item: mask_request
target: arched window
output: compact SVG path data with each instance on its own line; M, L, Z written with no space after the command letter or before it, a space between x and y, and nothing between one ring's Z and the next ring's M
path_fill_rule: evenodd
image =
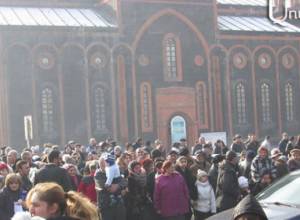
M208 128L208 122L207 99L206 86L204 82L201 81L197 83L196 87L197 97L198 115L198 119L200 124L200 128L204 128L202 129Z
M47 87L42 90L42 125L43 133L46 134L52 134L54 131L54 104L53 91L52 89Z
M237 121L239 125L245 124L247 122L246 113L246 99L245 88L244 84L240 82L240 83L237 84L236 89L236 101L237 117Z
M171 141L172 143L179 142L181 138L185 138L186 140L187 136L186 127L187 127L185 119L181 116L174 116L171 120L170 126L171 128Z
M95 127L98 132L107 128L106 119L106 114L105 95L105 89L101 87L97 87L94 91L94 102L95 120Z
M152 129L152 111L151 92L151 87L149 83L143 83L142 82L140 91L141 97L141 103L142 121L142 128L144 132L153 130Z
M289 121L293 121L294 119L294 94L293 87L291 83L287 83L285 86L285 97L286 113L286 120Z
M163 46L164 50L164 67L165 71L164 76L165 74L165 80L170 81L181 81L182 79L180 51L180 43L178 37L172 34L167 34L164 38Z
M268 84L264 83L262 83L261 86L261 97L262 115L262 121L265 123L270 123L271 121L271 114L270 97L270 86Z

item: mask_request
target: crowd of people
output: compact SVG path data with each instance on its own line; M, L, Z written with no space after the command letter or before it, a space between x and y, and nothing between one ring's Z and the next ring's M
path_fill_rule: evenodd
M56 145L48 144L26 148L19 152L10 147L1 147L0 174L0 220L40 219L55 220L63 219L68 220L82 219L87 220L181 220L202 220L218 212L235 207L242 199L250 195L256 195L273 182L290 172L300 168L300 138L289 137L287 133L283 133L280 141L275 147L267 136L264 141L259 142L254 134L250 134L245 140L239 135L235 135L231 146L226 146L222 140L218 140L214 143L208 142L201 136L193 147L187 146L187 141L183 139L169 147L163 145L162 141L158 140L144 142L140 137L133 143L128 143L123 148L111 139L98 143L95 138L91 138L87 146L70 141L63 147Z

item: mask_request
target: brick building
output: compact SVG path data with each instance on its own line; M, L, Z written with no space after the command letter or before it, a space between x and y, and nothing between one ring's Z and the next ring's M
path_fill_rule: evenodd
M272 24L266 16L267 3L263 0L119 0L112 1L88 0L51 0L47 1L31 0L0 0L0 105L0 143L15 146L24 146L24 116L31 115L33 120L33 144L48 142L63 144L70 138L85 144L89 137L95 136L99 140L108 136L123 142L130 141L139 136L149 139L160 138L169 144L184 135L192 145L201 132L226 131L229 137L236 133L246 135L250 132L254 132L260 137L270 134L277 137L282 131L297 134L300 126L299 98L299 36L300 30L297 26L297 21L283 26Z

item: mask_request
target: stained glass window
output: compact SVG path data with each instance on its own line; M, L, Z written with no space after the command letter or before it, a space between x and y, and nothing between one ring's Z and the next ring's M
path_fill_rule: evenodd
M165 58L166 78L170 80L176 80L178 76L177 65L177 56L176 39L173 37L168 37L166 38L165 39L164 45L165 47Z
M94 92L94 98L95 120L96 130L99 131L106 129L106 113L105 96L105 92L104 88L100 87L97 87Z
M287 83L285 86L285 97L286 113L286 120L289 121L293 121L294 119L294 94L293 87L291 83Z
M43 132L43 133L48 134L50 134L54 132L54 105L53 94L53 90L49 88L44 88L42 91L42 120L43 126L42 124Z
M246 99L245 88L244 84L240 82L240 83L237 84L236 89L236 102L237 116L237 120L238 124L245 124L247 122L246 111Z
M262 83L261 86L261 97L262 115L262 121L265 123L270 123L271 121L271 114L270 97L270 86L266 83Z

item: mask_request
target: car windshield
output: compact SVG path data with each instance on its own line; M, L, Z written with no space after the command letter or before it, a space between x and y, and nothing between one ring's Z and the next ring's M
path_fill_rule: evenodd
M272 203L291 204L297 206L295 207L300 207L300 196L296 196L300 194L300 187L298 187L300 183L300 174L298 171L297 173L291 174L283 178L271 186L269 187L258 195L257 198L261 203Z

